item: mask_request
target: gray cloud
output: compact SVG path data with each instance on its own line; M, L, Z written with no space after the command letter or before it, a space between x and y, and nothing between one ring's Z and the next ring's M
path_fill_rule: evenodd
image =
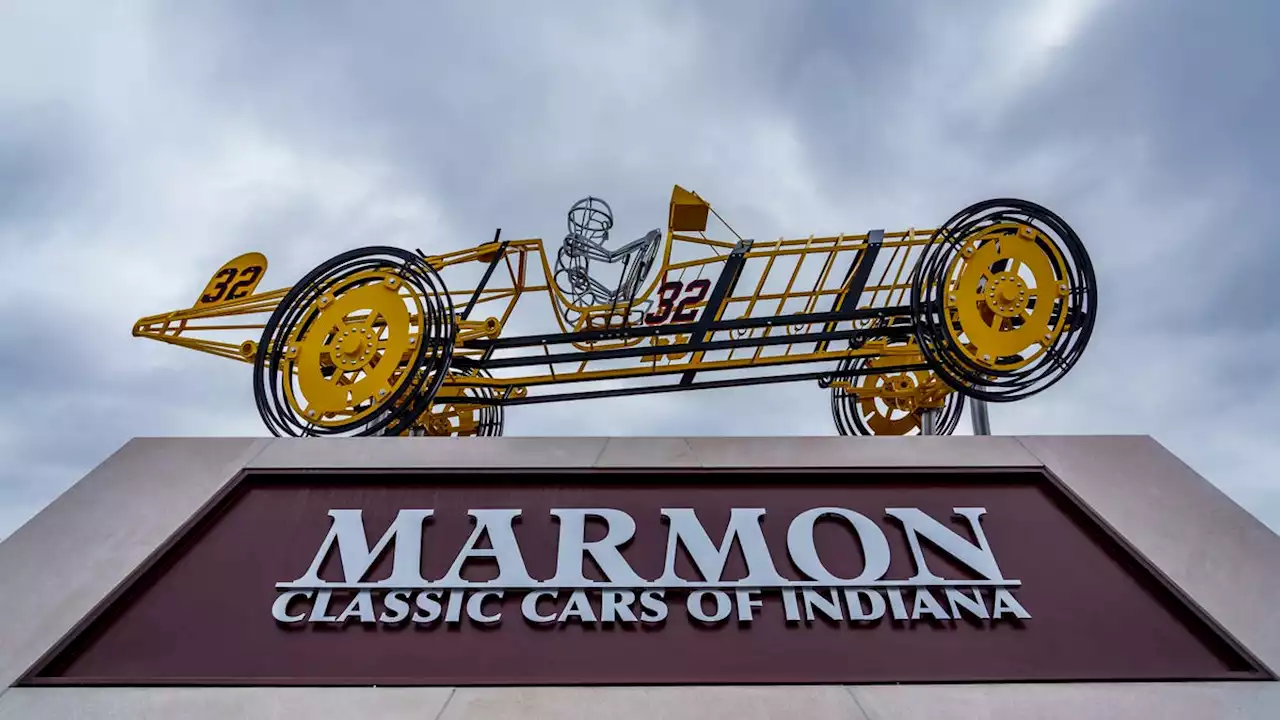
M1192 2L884 3L645 2L512 4L499 12L480 4L361 3L317 0L307 2L125 3L95 18L69 15L52 3L27 3L2 43L0 126L0 241L10 261L32 269L0 295L11 350L3 358L8 466L0 476L0 536L9 531L130 436L145 434L260 434L245 366L127 337L134 318L187 304L222 260L245 250L265 250L272 263L264 287L284 285L338 250L377 242L442 251L486 240L499 225L508 237L538 236L557 243L568 204L587 193L605 196L617 211L619 233L637 235L664 222L670 185L679 183L703 193L740 232L757 238L936 224L974 200L1011 194L1042 202L1062 214L1083 236L1098 270L1104 306L1092 347L1078 368L1057 387L1026 402L991 408L997 432L1151 433L1273 527L1280 527L1274 440L1280 394L1273 367L1280 335L1268 301L1280 253L1269 237L1277 217L1276 76L1280 54L1265 34L1280 13L1271 3L1239 4L1231 11ZM510 434L832 434L826 393L807 384L514 408L507 413Z
M82 133L74 127L74 119L57 106L15 107L6 108L0 105L0 216L8 226L46 221L57 213L63 205L85 190L91 179L86 176L90 163L81 144Z

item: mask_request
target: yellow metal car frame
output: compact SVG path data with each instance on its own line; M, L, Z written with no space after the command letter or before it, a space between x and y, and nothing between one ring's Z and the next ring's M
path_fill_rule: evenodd
M256 292L268 264L260 253L241 254L216 272L193 307L139 319L132 334L253 364L255 399L264 423L276 435L500 435L506 406L794 381L816 381L831 392L833 418L841 434L892 435L920 433L927 418L933 433L953 432L966 396L999 402L1021 399L1053 385L1073 367L1088 342L1096 313L1096 281L1088 255L1074 231L1056 215L1035 203L1001 198L970 205L936 228L758 241L741 238L702 197L676 185L671 195L666 234L652 233L651 252L661 251L656 273L640 259L631 268L631 289L612 292L605 302L585 302L561 283L583 238L570 233L554 267L540 238L492 241L439 256L392 247L366 247L343 253L318 266L292 287ZM519 311L545 297L556 332L516 333ZM713 216L734 239L709 239L706 231Z

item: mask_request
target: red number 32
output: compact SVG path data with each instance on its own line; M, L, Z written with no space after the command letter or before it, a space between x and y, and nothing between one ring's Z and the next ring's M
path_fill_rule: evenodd
M657 309L645 316L645 323L649 325L658 325L669 321L680 322L691 322L696 316L697 310L689 306L702 302L711 286L710 280L705 278L692 281L686 286L679 280L668 281L659 286ZM685 295L676 304L676 299L683 291Z

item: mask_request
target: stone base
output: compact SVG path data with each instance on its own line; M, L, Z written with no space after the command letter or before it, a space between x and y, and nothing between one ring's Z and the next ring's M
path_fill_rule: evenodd
M29 669L244 469L417 468L1042 468L1272 672L1280 666L1280 629L1274 604L1280 596L1280 538L1148 437L1002 437L945 436L904 438L612 438L358 439L152 438L132 440L0 545L0 718L225 718L478 717L849 718L946 717L1268 718L1280 716L1280 684L1273 681L944 685L540 688L12 687Z

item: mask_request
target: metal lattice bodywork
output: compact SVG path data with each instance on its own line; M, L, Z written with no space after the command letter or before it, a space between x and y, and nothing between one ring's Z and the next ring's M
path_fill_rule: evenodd
M267 260L255 252L238 257L218 271L194 308L139 319L134 334L254 364L258 408L271 432L281 435L498 434L504 406L805 380L830 388L836 428L847 434L906 434L920 432L920 413L936 410L940 432L953 431L966 395L999 402L1024 397L1056 383L1078 359L1091 333L1096 303L1094 273L1082 245L1067 225L1044 208L1020 201L992 201L968 207L939 228L766 240L742 239L725 223L732 240L708 238L707 226L715 211L700 196L676 186L669 205L668 228L620 245L611 245L612 210L597 198L585 198L569 210L569 234L551 257L540 239L500 240L438 256L385 247L355 249L324 262L291 288L256 293Z

